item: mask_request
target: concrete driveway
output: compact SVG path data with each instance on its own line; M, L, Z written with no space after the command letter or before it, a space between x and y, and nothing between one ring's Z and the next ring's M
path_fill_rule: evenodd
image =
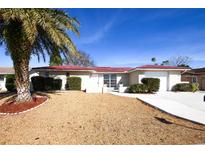
M156 94L138 94L120 93L112 92L112 94L129 97L136 98L142 101L159 109L173 115L189 120L193 121L198 123L205 124L205 102L203 102L205 92L200 91L202 92L194 92L196 93L188 92L160 92Z

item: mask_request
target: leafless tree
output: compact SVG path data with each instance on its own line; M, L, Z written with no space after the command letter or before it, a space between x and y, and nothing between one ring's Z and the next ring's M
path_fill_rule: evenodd
M87 67L89 66L93 66L95 65L93 60L90 56L90 55L83 51L78 51L79 54L77 55L68 54L66 57L67 58L63 60L63 64L66 65L70 65L83 66Z
M178 56L176 57L171 57L169 61L170 65L176 66L180 66L189 67L189 65L192 59L190 57L186 56Z

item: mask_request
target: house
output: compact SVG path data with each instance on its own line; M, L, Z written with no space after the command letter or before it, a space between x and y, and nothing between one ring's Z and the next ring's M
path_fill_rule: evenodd
M81 86L81 90L85 90L87 92L95 92L97 93L111 91L115 91L124 92L131 84L141 83L141 79L146 77L159 78L160 80L160 87L159 91L165 91L170 90L176 84L181 82L181 74L191 69L184 67L167 66L155 65L144 65L139 67L134 68L128 67L91 67L69 66L57 66L37 67L32 69L32 72L40 76L59 78L62 79L62 90L66 89L65 88L66 80L68 76L76 76L81 78L82 80Z
M5 85L6 83L6 75L10 74L14 74L14 69L11 67L0 67L0 91L6 91L7 90Z
M186 81L192 83L198 83L199 85L199 89L201 90L205 90L205 68L196 68L198 69L193 69L182 74L182 81Z

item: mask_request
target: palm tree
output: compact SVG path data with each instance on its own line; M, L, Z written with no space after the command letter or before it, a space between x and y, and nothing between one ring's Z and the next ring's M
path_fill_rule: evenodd
M76 47L75 46L70 38L67 33L67 30L71 31L78 35L79 35L78 27L79 23L76 19L71 17L64 12L58 9L0 9L0 44L5 44L7 51L10 55L13 61L13 67L14 65L16 83L17 93L16 101L19 102L31 101L32 98L30 93L29 80L29 63L31 55L35 55L40 59L41 55L45 61L45 54L51 55L53 51L65 54L66 55L70 52L74 54L77 53Z
M152 60L151 61L154 63L156 63L156 58L154 57L150 59Z

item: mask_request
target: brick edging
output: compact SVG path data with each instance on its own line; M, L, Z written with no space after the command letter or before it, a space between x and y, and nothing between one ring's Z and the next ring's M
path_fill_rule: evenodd
M0 115L17 115L31 111L34 109L35 109L41 106L47 102L48 101L48 97L42 96L45 98L47 98L44 102L36 106L26 110L19 112L12 113L8 113L0 112ZM34 96L37 97L42 97L40 96Z

